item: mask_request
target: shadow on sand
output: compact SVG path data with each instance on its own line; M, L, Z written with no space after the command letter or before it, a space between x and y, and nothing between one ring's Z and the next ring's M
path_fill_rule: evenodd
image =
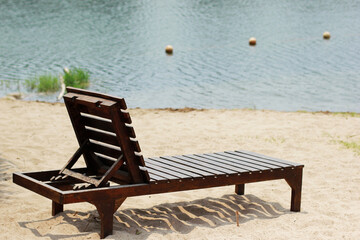
M114 234L119 232L127 232L128 234L141 235L142 240L146 238L152 233L155 232L162 234L166 234L172 231L178 232L184 234L188 233L198 226L213 228L224 225L232 224L236 227L236 210L239 214L239 223L241 224L254 219L267 219L276 218L282 215L292 213L277 203L266 202L252 195L245 195L241 196L229 194L218 198L208 198L187 202L181 202L157 205L151 208L145 209L134 209L118 210L114 215ZM100 221L97 210L81 213L70 211L66 211L54 217L37 221L20 222L19 225L32 231L35 236L42 237L48 237L52 239L74 238L88 235L100 231ZM69 235L56 234L61 230L63 224L70 224L78 229L80 233Z

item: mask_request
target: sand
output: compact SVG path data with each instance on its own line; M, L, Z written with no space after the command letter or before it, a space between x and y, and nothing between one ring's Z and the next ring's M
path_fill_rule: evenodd
M233 186L128 198L114 216L114 233L106 239L311 239L360 239L360 153L351 148L346 148L341 142L360 142L360 118L351 116L319 113L302 113L253 110L210 110L182 111L130 109L136 133L145 157L179 154L213 152L227 150L248 150L304 164L302 211L298 213L290 212L290 189L284 180L247 184L244 197L235 195ZM0 107L0 239L97 239L100 226L98 214L93 205L86 203L65 205L65 211L55 217L51 217L51 201L26 189L13 184L11 174L17 171L35 171L61 168L77 148L77 143L64 104L56 104L7 100L1 99ZM240 224L237 228L235 212L240 212Z

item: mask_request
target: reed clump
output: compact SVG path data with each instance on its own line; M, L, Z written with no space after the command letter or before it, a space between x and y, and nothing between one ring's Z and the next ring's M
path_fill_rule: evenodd
M64 71L64 83L67 87L68 86L79 88L85 88L89 86L89 79L90 75L88 71L80 68L73 68L67 71Z
M25 80L25 85L29 90L33 91L49 93L55 92L59 90L62 83L57 76L50 74L46 74L38 76ZM79 88L87 88L89 85L89 79L90 75L88 71L80 68L72 68L72 69L64 71L64 75L59 77L64 81L65 86L69 86Z
M55 76L50 74L46 74L44 75L40 75L40 76L25 80L25 84L27 88L31 90L35 90L38 92L55 92L60 89L60 84L58 78Z

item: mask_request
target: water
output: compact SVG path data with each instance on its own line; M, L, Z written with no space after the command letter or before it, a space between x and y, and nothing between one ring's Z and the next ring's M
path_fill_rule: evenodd
M184 0L111 1L29 0L0 0L0 96L18 90L25 91L24 80L33 76L46 73L61 73L63 67L81 67L89 70L91 74L90 89L124 97L130 107L155 108L169 107L222 108L251 108L287 111L302 110L316 111L323 110L360 112L360 1L348 0L307 1L261 0L242 0L206 1ZM26 100L35 100L55 101L57 94L43 95L27 92ZM169 44L174 45L174 54L168 57L164 52L164 47ZM251 37L257 37L257 47L250 47L247 40ZM329 31L332 35L330 40L322 40L323 31Z

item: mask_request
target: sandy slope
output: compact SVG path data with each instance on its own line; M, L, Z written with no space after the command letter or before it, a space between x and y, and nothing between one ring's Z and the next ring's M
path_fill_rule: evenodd
M208 110L183 112L179 111L131 109L130 111L139 142L146 157L164 155L211 152L226 150L244 149L305 164L304 171L302 213L293 213L289 211L290 199L290 189L284 181L271 181L246 185L246 196L233 195L234 187L224 187L184 192L129 198L115 214L114 225L114 234L107 239L295 239L360 239L360 156L350 149L346 149L339 141L360 142L360 118L326 114L298 113L287 113L270 111L236 110ZM49 170L61 168L76 149L77 145L64 105L4 100L0 101L0 239L33 239L46 237L42 239L88 239L99 238L99 219L94 207L86 203L66 205L65 212L55 217L50 217L51 204L49 200L16 185L12 183L11 173L15 171ZM240 211L240 227L236 226L235 211Z

